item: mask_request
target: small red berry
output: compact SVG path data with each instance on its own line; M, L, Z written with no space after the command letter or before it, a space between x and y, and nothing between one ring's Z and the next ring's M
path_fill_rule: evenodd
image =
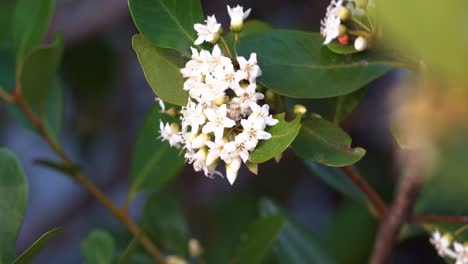
M340 44L344 45L348 45L350 41L349 35L345 34L343 35L338 37L338 40Z

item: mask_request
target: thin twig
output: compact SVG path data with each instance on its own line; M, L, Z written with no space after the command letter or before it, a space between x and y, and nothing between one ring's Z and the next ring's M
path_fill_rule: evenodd
M141 244L150 255L159 263L166 263L165 257L154 243L150 240L148 236L142 233L140 229L126 213L115 205L112 200L111 200L79 171L74 171L72 174L74 180L82 186L105 207L123 224L124 224L133 236L138 236ZM40 135L48 144L52 149L62 160L67 165L74 164L61 147L48 132L45 127L42 119L35 114L19 92L14 92L14 102L26 116L37 130ZM16 88L15 91L19 91Z

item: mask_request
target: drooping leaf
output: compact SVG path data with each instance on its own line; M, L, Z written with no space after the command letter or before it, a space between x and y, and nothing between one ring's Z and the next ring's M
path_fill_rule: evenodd
M187 247L189 239L189 232L185 217L175 195L169 192L164 192L160 193L153 193L147 202L144 209L141 224L143 231L147 233L153 242L157 244L167 252L171 254L175 254L183 257L187 255Z
M241 235L241 241L236 251L232 263L237 264L260 264L265 257L283 229L284 227L284 218L279 215L274 216L270 216L259 219L251 224L245 234Z
M55 4L55 0L18 0L15 12L13 27L13 44L15 51L17 64L22 64L23 60L27 57L32 50L38 46L46 33L52 16Z
M57 71L62 55L63 42L60 36L58 34L53 43L49 45L35 49L25 59L20 79L21 81L22 94L31 107L35 109L38 112L42 112L42 108L55 82Z
M280 215L285 218L285 222L283 230L281 232L277 241L277 249L274 253L276 258L278 259L278 263L291 263L300 264L317 263L324 264L335 263L335 262L324 249L322 240L320 241L304 226L269 199L262 199L260 203L260 214L265 217L269 216Z
M316 175L328 185L332 188L345 195L351 198L365 206L369 206L369 202L366 195L357 187L355 183L351 181L347 175L338 168L321 165L315 162L310 160L306 160L305 162L308 168Z
M168 142L163 142L158 138L159 134L159 124L160 120L167 122L176 122L176 120L165 114L160 113L159 105L156 105L150 109L144 122L138 133L135 145L133 150L130 177L131 181L130 198L137 192L147 190L159 189L166 183L177 175L183 167L184 163L184 159L179 153L178 149L170 146Z
M133 36L133 47L137 55L146 79L156 95L166 102L182 106L187 104L188 97L188 93L182 89L184 81L180 69L184 64L183 58L175 51L166 49L158 48L142 35L142 34Z
M116 249L115 242L112 236L107 232L103 230L93 230L88 236L82 243L82 251L84 255L87 264L110 264L114 263L115 253L116 255Z
M339 54L347 55L352 54L358 53L358 52L354 47L354 45L344 45L340 44L337 40L335 40L330 43L331 44L325 45L333 52Z
M265 162L271 159L285 151L293 141L298 134L301 128L301 117L299 114L293 121L289 122L285 121L285 113L279 114L274 117L276 119L280 122L274 126L268 128L265 130L273 136L269 140L261 141L254 151L250 154L250 161L257 164Z
M138 29L150 41L159 47L175 49L185 55L189 55L189 47L194 45L196 37L196 32L194 29L194 23L204 23L203 13L200 0L129 0L129 7L134 21Z
M28 195L28 187L27 180L19 163L14 154L9 151L10 150L0 148L0 224L0 261L7 263L12 263L15 255L15 247L17 238L20 230L27 205Z
M35 241L33 245L32 245L21 254L14 262L14 264L28 264L32 262L35 256L37 256L40 252L47 244L50 240L54 238L62 229L60 228L55 228L51 230L42 235L39 239Z
M298 154L305 159L310 159L327 166L344 166L353 164L360 160L365 155L366 151L360 147L354 148L351 147L351 137L338 126L328 121L316 116L310 116L303 119L302 128L292 145L297 154Z
M323 98L344 95L355 91L363 87L370 82L380 77L392 68L390 59L373 51L345 56L334 53L322 45L323 39L320 34L286 30L271 30L251 36L241 41L238 47L240 54L247 55L255 51L258 56L258 62L262 70L263 74L259 80L263 85L282 95L297 98Z

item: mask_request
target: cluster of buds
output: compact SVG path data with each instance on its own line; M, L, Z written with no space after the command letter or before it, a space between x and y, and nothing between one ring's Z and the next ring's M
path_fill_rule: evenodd
M450 259L454 260L456 264L468 264L468 247L467 243L463 244L453 240L453 236L449 233L441 234L437 229L431 237L430 241L434 246L437 252L441 257ZM453 249L452 247L453 244Z
M329 6L328 6L325 18L321 22L321 35L325 38L324 45L327 45L336 40L342 45L345 46L353 44L356 51L363 51L367 49L372 36L375 32L375 27L374 20L368 11L368 10L374 6L373 2L370 0L332 0Z
M255 53L251 54L249 59L240 56L232 59L223 55L222 51L216 43L221 37L222 30L214 15L208 17L205 24L196 24L194 28L199 35L194 44L200 44L204 42L215 44L212 51L192 49L192 57L180 71L186 80L183 87L189 94L188 104L181 109L181 128L174 124L167 124L161 123L161 138L168 141L172 146L181 147L185 150L185 157L188 163L193 165L194 171L203 171L206 176L211 177L217 175L224 176L216 169L221 160L226 164L226 176L232 185L235 180L242 163L247 163L251 152L255 149L260 140L268 140L272 135L265 131L266 126L275 126L279 121L270 116L268 104L260 105L259 102L264 99L264 95L257 91L256 79L263 73L257 63L257 57ZM227 6L231 17L231 28L237 32L242 29L243 20L248 16L250 10L244 13L242 7L231 8Z

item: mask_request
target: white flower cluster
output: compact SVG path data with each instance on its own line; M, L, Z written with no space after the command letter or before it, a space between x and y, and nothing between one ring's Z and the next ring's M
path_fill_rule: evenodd
M453 249L451 248L452 242L452 237L450 234L446 234L442 235L438 230L436 230L430 240L436 249L438 254L442 257L447 258L454 260L456 264L468 264L468 245L457 242L453 242Z
M369 38L373 33L374 22L367 12L367 8L374 6L373 1L363 0L331 0L331 2L327 9L325 17L321 22L321 35L325 38L324 45L330 44L333 40L337 39L339 43L346 46L352 41L354 42L354 46L357 51L364 51L367 47ZM352 28L354 30L348 30L348 28ZM365 17L367 19L361 19Z
M226 175L230 183L234 183L241 164L248 161L250 154L256 147L260 140L268 140L272 135L265 131L266 127L275 125L279 122L270 115L268 105L259 105L259 101L265 96L257 91L256 79L263 73L257 63L257 57L255 53L251 54L249 59L240 56L234 61L223 55L219 46L215 45L212 51L192 49L192 57L180 71L186 80L183 89L189 92L189 99L187 105L182 108L182 126L180 132L176 126L161 123L161 137L175 147L182 145L186 152L185 157L189 164L193 164L194 171L203 171L206 176L223 175L215 169L221 160L226 163ZM216 21L215 16L210 16L206 25L194 25L199 37L195 43L210 42L219 38L220 26ZM228 8L234 24L239 30L239 19L243 20L248 16L249 10L244 14L242 7Z

